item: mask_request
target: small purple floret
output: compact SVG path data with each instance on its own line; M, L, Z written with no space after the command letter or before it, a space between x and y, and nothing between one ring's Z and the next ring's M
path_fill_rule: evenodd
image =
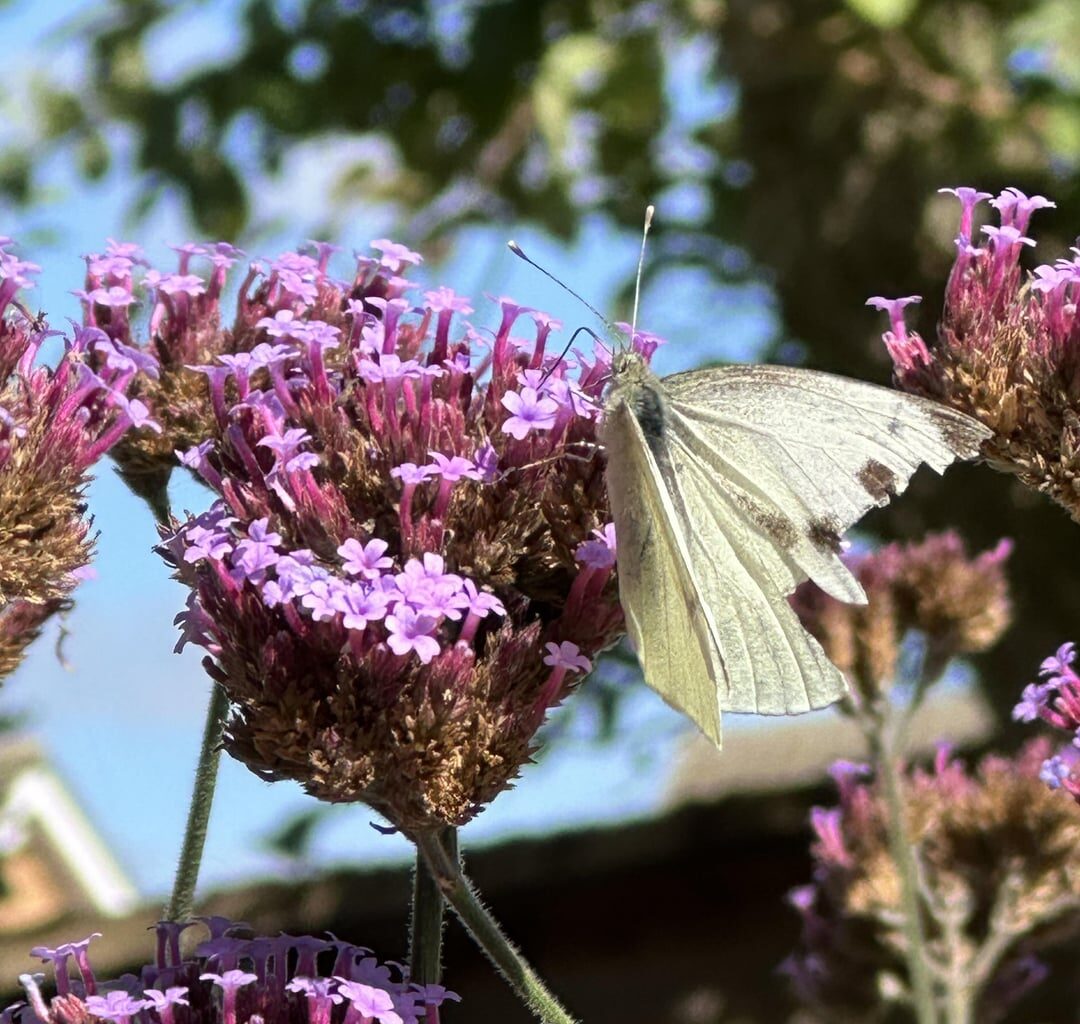
M523 386L521 393L507 392L502 398L502 404L512 415L502 423L501 430L519 440L524 440L529 433L535 430L549 430L554 426L559 406L554 400L546 397L539 397L535 389Z

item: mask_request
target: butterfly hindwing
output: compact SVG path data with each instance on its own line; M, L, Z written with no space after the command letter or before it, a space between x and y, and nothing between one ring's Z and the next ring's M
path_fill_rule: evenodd
M764 528L761 522L777 515L732 481L717 476L713 467L689 446L675 416L669 424L666 466L661 470L685 538L689 569L700 603L709 610L708 622L713 644L723 662L726 678L720 681L719 701L722 709L763 714L794 714L829 705L847 691L842 674L829 660L816 640L804 629L785 597L794 588L793 575L784 558L776 527Z

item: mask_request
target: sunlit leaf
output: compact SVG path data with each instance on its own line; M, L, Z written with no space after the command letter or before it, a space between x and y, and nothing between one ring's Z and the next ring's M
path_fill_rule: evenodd
M847 5L863 19L879 28L887 29L899 27L908 19L916 5L916 0L846 0Z
M549 47L543 55L533 89L533 102L537 126L557 159L565 165L574 161L571 133L575 132L574 115L579 112L584 99L597 95L604 85L616 58L615 48L594 34L579 34L563 38Z

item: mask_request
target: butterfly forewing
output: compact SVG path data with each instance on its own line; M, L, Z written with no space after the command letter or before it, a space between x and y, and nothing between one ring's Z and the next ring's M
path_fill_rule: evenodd
M802 466L801 476L811 482L825 505L817 510L846 517L848 526L873 504L883 504L889 497L888 486L876 486L872 475L881 471L866 465L873 461L897 474L897 492L922 461L941 473L955 458L974 457L990 432L972 418L934 402L873 385L817 371L777 366L738 365L671 375L660 382L668 403L695 422L739 427L751 449L764 442L786 448Z
M665 446L668 466L662 472L690 552L690 570L701 600L712 609L728 684L719 695L723 710L785 714L826 704L843 694L843 679L793 615L785 597L807 576L841 600L863 600L862 590L838 557L840 537L864 512L902 490L922 461L941 471L957 457L973 457L988 431L975 421L942 406L875 386L817 372L770 366L735 366L671 376L659 382L668 404Z
M609 409L604 431L607 460L607 487L616 531L620 598L626 617L627 630L649 685L673 706L687 714L719 747L721 740L719 690L725 673L710 625L712 611L701 604L689 569L691 562L676 512L638 422L625 403Z

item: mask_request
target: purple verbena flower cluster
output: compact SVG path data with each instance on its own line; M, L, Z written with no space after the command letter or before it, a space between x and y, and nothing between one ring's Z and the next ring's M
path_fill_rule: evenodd
M130 394L141 376L153 377L157 371L154 358L111 340L98 329L76 327L54 367L38 363L43 344L61 332L50 331L40 315L33 318L15 296L31 285L38 267L10 253L11 239L0 239L0 551L0 679L16 667L25 648L48 616L65 605L71 592L84 575L93 550L83 496L91 467L133 427L159 430L144 404ZM87 364L100 354L102 362L96 372Z
M184 563L217 562L237 587L247 583L260 592L266 607L279 609L286 620L302 631L317 623L330 623L339 628L353 658L359 663L370 649L382 645L401 658L412 654L425 666L442 652L440 640L455 623L456 643L469 645L487 616L505 616L506 610L497 596L456 573L446 572L443 556L432 551L406 561L400 571L395 571L394 560L386 556L388 542L374 537L365 543L350 537L335 549L341 563L324 565L310 549L294 549L282 554L283 536L269 530L265 516L248 524L246 534L238 539L231 528L236 518L224 515L224 505L216 504L211 512L187 522L172 541ZM205 618L193 607L179 619L184 631L176 650L192 641L214 652L215 644Z
M177 271L168 274L151 267L136 244L110 241L104 252L87 255L85 287L73 293L82 301L85 325L101 332L133 360L153 360L161 372L136 382L134 392L164 429L156 436L130 436L111 452L121 475L134 492L147 499L160 521L168 517L165 489L175 461L174 448L187 448L205 438L209 411L192 367L211 360L213 355L232 351L233 334L221 330L220 304L228 270L243 254L228 243L186 244L174 247L179 255ZM139 305L149 307L149 342L144 346L138 342ZM208 278L190 272L193 259L210 264ZM90 360L97 369L109 356L108 349L95 352Z
M149 271L137 282L138 253L118 244L89 261L86 319L119 352L134 347L133 300L144 293L151 302L149 351L161 362L161 374L143 384L143 400L164 426L162 439L133 439L117 457L129 478L185 466L219 496L208 511L165 532L162 552L190 591L179 647L191 642L208 650L207 669L227 692L233 707L226 748L265 778L294 778L315 796L334 801L365 800L405 831L464 822L507 785L532 754L535 731L623 628L614 579L614 543L595 428L610 358L547 350L558 321L506 299L498 300L499 325L491 332L470 325L471 302L442 286L414 302L403 271L421 258L398 244L379 239L346 283L329 276L330 246L250 266L240 288L235 326L221 328L220 297L235 250L219 246L184 246L175 276ZM190 280L189 263L198 257L212 263L210 281ZM649 354L660 340L642 333L634 342Z
M1040 719L1070 736L1070 742L1044 761L1040 770L1040 778L1052 789L1063 789L1080 803L1080 679L1073 667L1076 657L1075 644L1065 642L1054 654L1043 661L1039 671L1040 681L1026 685L1012 713L1014 721L1031 722Z
M955 241L957 254L946 289L946 326L952 317L965 322L961 344L986 345L991 339L984 318L1027 320L1026 328L1032 332L1033 347L1056 359L1063 355L1073 328L1076 289L1080 284L1080 249L1074 249L1074 260L1059 259L1054 266L1037 266L1028 295L1019 295L1022 273L1019 256L1025 246L1034 247L1036 242L1025 234L1035 210L1056 206L1043 196L1029 197L1015 188L1007 188L996 197L969 187L939 189L961 200L960 230ZM921 295L891 299L875 296L866 303L890 314L890 329L883 337L901 383L933 364L932 354L918 333L906 330L904 308L921 301ZM975 207L987 198L999 214L1000 226L986 225L979 230L986 243L977 246L973 233Z
M1080 291L1080 246L1071 249L1073 256L1035 267L1029 275L1022 268L1021 255L1036 244L1027 233L1033 212L1056 205L1042 196L1028 196L1012 187L995 196L967 187L940 190L954 195L962 203L956 257L946 289L944 308L935 343L930 345L904 324L905 307L920 300L918 296L890 299L875 296L867 302L888 313L891 326L884 336L898 386L968 412L989 427L994 435L983 447L983 456L997 468L1017 475L1024 483L1049 495L1080 520L1080 503L1072 483L1080 467L1080 322L1076 312ZM975 229L975 209L988 198L1001 223Z
M248 927L220 917L200 918L211 934L186 957L181 954L180 934L193 924L158 923L156 962L144 966L137 975L104 982L96 977L88 957L88 945L99 933L77 942L32 949L30 955L51 966L56 995L46 1000L42 974L20 976L27 998L0 1013L2 1024L86 1024L90 1019L125 1024L371 1024L438 1024L440 1006L447 1000L460 1001L458 996L439 985L412 984L401 964L380 965L369 949L338 940L309 936L235 937ZM78 977L71 978L68 965L74 963ZM319 973L320 959L327 973Z

